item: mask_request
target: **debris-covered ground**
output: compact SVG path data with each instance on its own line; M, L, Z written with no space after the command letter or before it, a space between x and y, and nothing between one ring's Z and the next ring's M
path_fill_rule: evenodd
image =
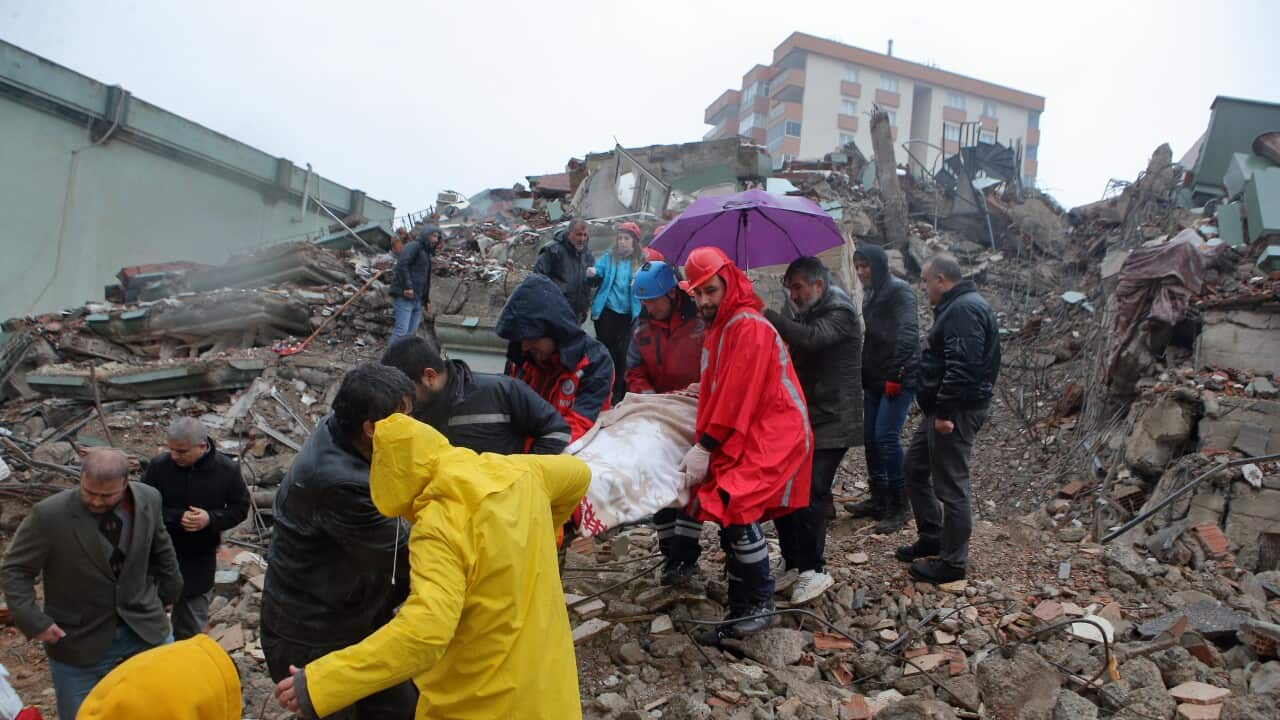
M1065 213L1051 198L1007 182L990 183L965 204L942 181L902 178L910 215L904 240L888 247L894 271L911 280L930 253L955 253L1000 314L1005 358L991 417L974 450L975 532L968 580L939 588L911 582L892 550L913 540L912 527L887 537L842 512L831 526L827 557L836 585L818 600L756 637L711 648L694 642L701 621L723 616L723 562L711 528L705 529L700 579L679 592L657 586L656 537L643 525L572 545L565 558L564 583L577 646L584 714L590 718L1280 718L1280 463L1268 454L1280 453L1280 275L1259 260L1267 243L1222 244L1215 214L1184 209L1172 200L1176 173L1161 147L1147 171L1115 197ZM368 237L344 249L301 244L275 247L213 269L176 264L124 269L108 300L50 315L9 320L0 354L0 451L13 476L0 483L0 530L6 543L32 502L75 483L80 447L110 443L143 463L161 450L166 423L180 414L203 418L220 449L239 458L257 509L222 549L210 630L242 671L246 717L278 718L256 634L273 493L301 443L327 410L344 369L379 354L391 328L383 238ZM436 258L431 299L435 333L449 349L500 354L491 321L561 219L592 202L593 168L653 161L655 148L626 153L571 161L566 174L530 177L530 186L441 199L429 221L444 226L448 241ZM819 162L792 162L768 181L821 203L854 242L886 243L881 193L863 186L865 160L851 147ZM44 652L8 625L0 635L0 653L19 693L54 717ZM854 448L837 478L840 500L857 500L866 487L862 451ZM824 256L846 285L854 284L843 249ZM765 271L758 286L771 306L782 302L782 288ZM639 217L647 233L680 209L674 205ZM611 236L609 219L593 223L593 243ZM793 578L778 571L779 608ZM738 174L739 187L766 181Z

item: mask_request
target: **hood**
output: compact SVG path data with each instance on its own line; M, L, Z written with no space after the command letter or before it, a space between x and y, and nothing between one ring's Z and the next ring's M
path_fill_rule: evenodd
M556 342L561 359L566 367L575 368L584 354L587 336L560 290L552 280L540 274L531 274L510 295L497 320L495 329L500 338L516 344L522 340L550 337Z
M753 284L745 273L735 265L729 264L716 271L725 283L725 293L717 312L716 319L712 327L720 327L741 310L746 309L753 309L758 312L764 309L764 303L755 293Z
M820 310L834 309L842 307L853 311L856 315L859 311L844 289L829 283L822 296L804 314L810 314Z
M569 229L566 225L553 233L553 241L562 245L577 256L581 251L566 237ZM540 252L545 250L555 243L549 243L541 248Z
M474 507L483 496L503 490L511 484L514 472L483 472L490 461L469 450L453 447L437 430L406 415L397 413L377 422L373 439L373 455L370 472L370 490L372 499L379 512L387 516L413 520L420 509L433 500L451 499Z
M880 290L890 277L887 254L880 246L869 243L861 243L856 246L855 256L860 255L866 259L871 269L872 277L871 287L867 288L873 292Z
M200 634L186 640L160 646L136 655L113 670L96 685L83 704L77 716L78 720L131 720L160 717L170 720L241 720L242 702L240 681L234 664L223 649L207 635Z

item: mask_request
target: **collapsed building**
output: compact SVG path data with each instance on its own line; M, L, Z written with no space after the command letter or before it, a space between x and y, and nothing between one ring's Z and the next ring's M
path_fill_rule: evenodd
M612 150L569 160L564 170L469 196L448 192L399 230L409 236L428 222L442 227L447 240L433 262L431 329L449 351L483 369L499 368L506 349L492 333L492 322L543 246L570 215L588 220L593 249L606 250L620 220L635 220L648 235L698 197L755 187L811 198L833 216L849 243L823 256L841 284L856 292L849 250L857 242L885 245L895 273L910 280L935 252L954 253L997 308L1007 352L986 452L1017 474L974 473L980 499L975 577L941 589L910 583L890 558L896 538L846 526L830 539L835 587L800 618L789 617L755 639L706 649L691 640L692 622L722 615L725 585L712 578L691 594L658 587L652 571L656 538L646 526L576 543L567 551L564 579L579 659L585 714L594 718L904 718L1195 717L1199 707L1225 718L1271 717L1280 683L1280 572L1273 550L1280 482L1278 415L1275 315L1280 306L1272 145L1225 134L1250 176L1205 200L1210 174L1192 176L1163 146L1135 182L1116 183L1103 201L1067 211L1008 172L999 147L964 146L930 176L877 165L853 144L775 170L761 147L740 139ZM229 535L220 558L210 632L232 655L242 676L248 712L271 699L257 629L274 492L308 433L327 411L345 369L378 356L393 326L385 276L393 262L385 227L333 225L319 241L282 244L212 265L179 262L123 268L101 302L5 321L0 357L0 452L13 477L0 483L0 532L12 533L31 502L75 483L80 447L112 443L143 463L161 448L166 423L180 414L201 417L221 450L238 457L255 504L249 522ZM771 307L785 301L777 267L751 271ZM855 495L861 481L851 452L837 492ZM1166 500L1209 470L1200 484ZM707 562L720 562L710 538ZM1224 142L1209 131L1204 148Z

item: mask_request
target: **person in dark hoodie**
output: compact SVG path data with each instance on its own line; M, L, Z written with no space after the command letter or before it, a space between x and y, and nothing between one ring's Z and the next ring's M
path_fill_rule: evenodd
M573 441L582 436L595 422L600 412L610 407L614 370L611 357L602 343L586 334L579 324L556 284L543 275L531 274L513 291L500 313L496 326L496 333L509 343L508 374L525 382L566 419Z
M554 283L568 303L578 324L584 323L591 305L591 291L593 284L597 284L594 257L588 247L588 233L586 221L572 218L566 226L555 233L553 242L542 248L533 268L534 273L547 277Z
M395 368L369 363L355 367L343 377L330 414L321 420L298 454L278 490L273 507L275 522L262 598L260 640L270 674L275 683L291 675L291 666L301 667L329 653L357 643L387 623L409 595L408 523L381 515L369 494L370 440L373 424L388 415L411 410L414 389L408 378ZM414 717L418 693L411 680L361 700L355 707L328 717L346 720L407 720Z
M454 447L463 447L479 453L517 454L522 453L559 454L570 442L570 431L565 419L546 401L520 380L502 375L473 372L465 362L455 359L446 360L432 341L417 336L397 339L385 350L380 362L404 372L414 383L416 395L412 417L438 430Z
M774 520L786 568L800 572L790 599L794 606L812 601L833 585L835 580L825 571L825 544L829 520L835 516L832 487L836 473L848 449L862 442L863 434L860 406L860 364L862 348L862 331L857 308L842 289L832 284L830 272L819 258L809 256L796 259L788 267L783 279L791 301L781 313L770 308L763 311L789 349L806 402L814 439L814 446L809 505Z
M973 281L963 278L961 265L952 257L940 254L927 260L920 275L935 316L924 343L919 368L920 385L917 400L923 414L909 444L904 461L904 475L917 527L917 540L911 545L899 547L895 553L898 560L911 563L909 571L914 579L935 584L956 581L966 576L969 540L972 528L969 465L974 440L987 418L994 385L999 373L1001 354L998 319L987 301L979 294Z
M221 540L221 533L244 521L249 512L250 497L237 462L215 448L204 425L193 417L178 417L167 428L167 452L152 459L142 477L142 482L155 488L161 493L164 523L173 541L183 579L182 595L171 611L174 639L181 640L201 633L207 622L216 568L216 552Z
M421 322L424 308L429 302L431 263L431 257L441 237L440 229L432 224L423 228L416 239L403 245L394 268L390 290L392 297L395 320L391 339L415 334Z
M903 477L903 453L900 436L915 394L916 370L919 359L919 338L916 296L912 286L890 274L887 255L880 246L865 243L858 246L854 256L854 267L863 287L862 315L865 323L865 340L863 344L861 370L864 410L864 449L868 471L871 498L862 502L845 504L845 508L855 517L869 517L879 521L874 530L881 534L895 532L905 524L908 508Z

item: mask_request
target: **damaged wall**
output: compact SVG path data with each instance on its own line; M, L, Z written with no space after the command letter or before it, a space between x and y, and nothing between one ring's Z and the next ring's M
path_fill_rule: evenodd
M183 260L219 264L234 253L326 230L333 220L315 208L300 218L302 188L308 181L305 170L81 75L0 41L0 126L6 130L0 153L0 216L6 218L3 254L22 261L6 262L0 273L0 318L49 311L99 298L121 265ZM391 225L394 208L313 174L309 180L310 195L318 194L339 217L354 213Z

